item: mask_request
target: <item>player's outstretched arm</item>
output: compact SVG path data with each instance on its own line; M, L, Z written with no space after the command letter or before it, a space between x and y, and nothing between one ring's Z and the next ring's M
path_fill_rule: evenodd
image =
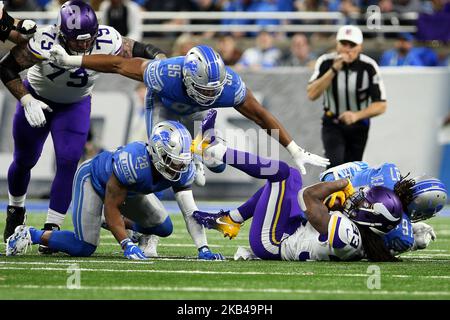
M296 144L279 120L263 107L256 99L251 91L247 88L247 94L245 100L240 106L236 108L244 116L258 124L261 128L266 129L268 133L275 138L278 138L280 143L288 150L302 174L306 174L305 164L311 164L316 166L325 167L330 163L328 159L307 152Z
M54 45L50 51L50 61L58 65L74 67L82 67L100 72L109 73L116 73L138 81L143 81L144 72L149 60L141 58L125 58L121 56L117 56L101 54L78 56L71 56L59 45Z
M323 182L301 189L298 195L298 201L301 208L305 213L309 222L321 234L326 234L328 231L328 226L330 218L329 211L324 202L325 198L332 194L345 188L349 181L345 179L329 182Z

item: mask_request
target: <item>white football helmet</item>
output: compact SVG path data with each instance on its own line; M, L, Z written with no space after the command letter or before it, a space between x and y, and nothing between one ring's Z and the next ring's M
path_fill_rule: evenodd
M227 73L223 60L217 52L209 46L203 45L198 45L189 50L185 57L182 72L183 70L183 81L186 87L186 90L189 97L202 106L209 106L213 104L222 93L226 81Z
M181 174L188 171L193 158L190 148L192 141L189 131L180 123L176 121L164 121L155 125L152 131L149 141L149 151L151 155L153 165L163 177L171 181L177 181L181 178Z

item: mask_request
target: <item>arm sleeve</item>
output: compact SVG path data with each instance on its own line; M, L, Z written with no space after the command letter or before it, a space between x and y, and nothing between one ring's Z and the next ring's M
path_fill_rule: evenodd
M197 248L200 248L208 245L205 231L203 226L199 225L195 220L192 215L194 211L198 210L193 197L192 190L186 190L175 193L175 198L182 213L185 220L186 225L187 229Z

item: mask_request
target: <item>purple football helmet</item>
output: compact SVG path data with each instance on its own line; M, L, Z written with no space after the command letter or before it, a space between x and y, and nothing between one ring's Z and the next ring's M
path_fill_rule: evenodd
M344 213L353 221L358 224L367 226L375 233L382 236L392 230L400 223L403 211L401 201L392 190L380 186L361 188L346 200L344 207Z
M61 7L59 17L58 16L59 36L62 44L70 54L84 54L89 53L92 49L98 34L98 28L99 26L95 12L90 5L80 0L72 0L64 3Z

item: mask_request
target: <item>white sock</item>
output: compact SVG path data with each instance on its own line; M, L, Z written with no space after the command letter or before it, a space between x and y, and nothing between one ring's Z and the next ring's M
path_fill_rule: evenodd
M66 215L56 212L56 211L49 208L48 212L47 217L46 223L50 223L55 224L61 227L61 226L63 223L65 216Z
M21 196L15 196L11 195L8 191L9 203L9 205L12 206L20 207L24 207L25 205L26 194L25 194Z
M238 223L243 223L244 221L243 217L241 215L238 210L239 209L233 209L235 210L231 210L229 214L231 219L235 222Z
M227 146L221 143L216 144L209 147L204 150L204 163L208 166L212 166L220 164L224 163L222 162L223 158L227 150Z

